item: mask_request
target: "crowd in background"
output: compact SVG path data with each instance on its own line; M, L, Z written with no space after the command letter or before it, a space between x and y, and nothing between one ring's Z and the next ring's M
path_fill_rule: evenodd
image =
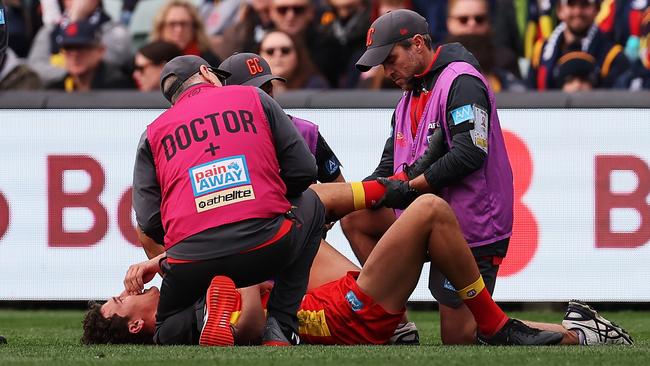
M650 0L202 0L0 0L5 2L10 50L0 69L0 90L33 89L51 89L71 92L104 89L138 89L142 91L157 91L160 72L166 62L179 55L200 55L215 66L230 55L240 52L257 52L270 64L273 73L286 79L276 90L354 88L363 89L395 88L392 81L385 79L381 65L362 74L353 66L366 47L366 35L371 23L379 16L393 9L408 8L421 13L428 21L432 38L436 44L460 42L479 60L483 73L495 91L556 90L571 92L602 88L634 90L650 89Z

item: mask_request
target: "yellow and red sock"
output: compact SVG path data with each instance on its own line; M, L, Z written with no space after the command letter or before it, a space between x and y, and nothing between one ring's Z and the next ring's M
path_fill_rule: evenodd
M476 281L457 292L458 294L473 314L478 326L480 333L487 336L493 336L508 321L508 317L494 301L485 286L482 275Z
M370 181L358 182L350 182L352 190L355 210L358 210L372 207L383 195L386 190L384 186L375 180Z

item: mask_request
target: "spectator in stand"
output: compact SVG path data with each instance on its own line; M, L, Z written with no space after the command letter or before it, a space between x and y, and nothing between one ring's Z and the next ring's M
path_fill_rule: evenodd
M120 20L119 18L120 23L127 27L130 25L131 19L136 6L139 1L140 0L123 0L122 2L122 6L120 12Z
M650 89L650 8L645 10L642 19L640 34L640 42L639 56L634 62L631 68L624 73L618 80L615 87L622 89L627 89L633 91L638 91L643 89L648 90Z
M625 54L632 63L639 57L640 35L640 30L643 12L648 6L648 0L609 0L603 2L599 13L596 20L599 28L611 41L625 46Z
M249 1L242 1L234 23L228 27L224 29L222 38L219 46L216 50L219 57L225 59L234 53L253 52L259 49L259 44L265 33L274 27L270 17L270 4L271 0L251 0Z
M11 90L36 90L42 88L42 84L38 74L34 71L19 58L17 56L11 48L8 48L4 60L0 61L0 91Z
M210 37L217 35L221 35L225 29L233 25L237 18L238 12L241 6L250 2L251 1L231 0L203 0L202 4L198 8L200 16L204 23L206 34Z
M596 63L594 57L586 52L578 51L574 51L563 55L559 60L554 72L557 85L561 86L562 91L568 93L587 91L591 90L596 87L597 79Z
M487 0L449 0L448 5L447 27L448 33L444 43L460 42L477 58L481 67L481 72L488 80L493 91L497 92L504 91L522 91L526 89L523 83L517 77L520 73L518 67L517 56L509 49L496 46L489 16L489 5Z
M536 45L528 78L529 87L539 90L558 89L562 86L556 84L553 75L553 71L559 59L566 53L579 50L590 54L595 58L597 68L599 72L599 79L597 83L599 87L608 88L612 87L615 81L630 65L621 45L616 45L608 39L599 30L595 22L599 9L599 0L560 0L557 6L557 15L561 22L553 31L546 42L538 41Z
M39 13L40 1L4 0L6 10L5 19L8 25L9 33L9 46L19 58L26 58L34 37L39 29L42 25L41 17Z
M112 21L103 8L100 0L63 0L64 10L61 19L55 24L46 24L39 31L34 40L28 56L28 64L38 73L40 78L46 85L63 78L66 73L64 66L64 57L60 47L60 42L63 37L63 31L71 23L85 21L100 29L102 36L102 43L106 49L104 53L104 61L120 68L130 63L133 56L130 36L127 29L119 23Z
M412 4L412 0L377 0L375 1L371 1L370 9L370 18L371 22L375 20L380 16L390 11L400 9L409 9L414 10Z
M27 66L22 65L15 53L9 46L9 38L10 28L6 21L5 8L1 0L0 3L0 91L20 89L35 89L40 87L40 81L34 72L30 70Z
M150 41L162 40L176 44L182 51L184 55L193 55L200 56L212 65L218 65L220 60L211 49L209 41L197 9L193 4L186 0L170 0L160 9L155 18L153 28L150 35Z
M315 33L312 23L314 18L315 10L313 3L309 0L271 0L270 15L271 20L276 28L289 34L295 37L307 37L309 32Z
M389 78L385 76L384 70L382 65L379 65L366 72L361 72L357 86L357 87L364 89L398 89L397 85ZM401 9L408 9L413 10L411 3L411 0L379 0L374 2L371 11L371 20L373 21L382 15L394 10Z
M311 59L305 46L290 35L282 31L276 30L267 33L261 41L259 54L269 63L273 74L286 79L286 83L279 83L275 84L275 92L280 93L287 90L300 89L324 89L329 87L327 81L319 72Z
M162 69L167 62L176 57L182 55L181 51L175 44L163 41L153 41L139 49L135 56L134 63L134 70L132 75L138 89L143 92L160 91L160 77Z
M121 72L118 68L104 61L103 58L106 51L98 25L85 20L69 23L63 30L59 45L63 51L65 62L65 76L47 86L51 89L56 89L68 92L81 92L100 89L126 89L133 88L132 80Z
M332 62L338 62L337 58L334 58L323 49L321 39L314 21L316 12L316 8L312 0L271 0L270 13L270 17L275 28L288 34L295 40L306 46L311 59L321 73L324 70L329 68Z
M328 81L333 87L349 88L353 87L358 83L359 73L354 64L365 50L366 34L370 24L370 17L369 10L364 0L327 0L331 8L322 15L319 29L322 51L327 54L337 55L337 62L324 63L321 70Z

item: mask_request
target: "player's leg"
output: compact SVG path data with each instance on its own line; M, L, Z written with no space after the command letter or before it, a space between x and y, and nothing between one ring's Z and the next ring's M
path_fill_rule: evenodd
M431 257L432 265L439 269L454 286L461 289L457 292L468 307L476 320L484 342L491 344L556 344L562 339L560 334L534 330L515 320L509 319L492 299L486 288L473 256L467 245L454 214L448 204L438 197L428 194L420 197L413 202L382 238L369 257L357 281L359 288L387 311L400 311L417 284L422 266L427 257Z
M328 219L341 219L341 228L351 244L352 249L360 263L363 264L379 239L395 220L393 209L382 208L374 210L360 210L370 207L373 202L381 198L385 190L383 186L375 181L366 182L340 183L331 183L314 185L309 187L316 192L325 206Z
M459 285L467 286L479 277L478 270L475 265L464 265L470 260L475 263L464 240L452 211L443 200L432 195L424 195L415 200L388 230L368 258L357 281L360 287L388 311L396 311L401 310L417 284L423 264L431 251L432 262L440 263L450 271L450 277Z
M458 295L456 290L445 276L433 265L430 270L429 281L429 289L438 302L441 325L441 338L444 344L476 344L477 324L471 312ZM496 243L471 249L473 255L486 287L491 295L494 290L499 266L507 251L509 239L505 239Z
M320 246L312 264L308 286L308 291L335 280L337 280L346 275L347 272L352 271L360 271L360 268L353 263L347 258L324 240L321 240Z
M430 271L429 282L429 287L433 296L438 300L439 306L441 338L444 344L454 345L475 344L477 340L477 324L470 310L458 296L455 289L449 282L436 268L432 267ZM493 244L472 249L475 260L489 292L493 293L496 283L498 270L502 259L507 251L508 239ZM564 334L561 344L572 345L578 344L578 338L576 332L570 332L559 324L541 323L522 321L527 325L533 328L551 331Z
M344 234L348 240L355 255L361 264L365 262L381 237L395 221L395 215L393 209L384 208L374 210L365 210L352 213L341 219L341 227Z

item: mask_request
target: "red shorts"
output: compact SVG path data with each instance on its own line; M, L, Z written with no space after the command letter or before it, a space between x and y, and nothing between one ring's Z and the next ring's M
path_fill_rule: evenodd
M386 344L404 315L405 309L397 313L389 313L360 290L356 282L359 272L348 272L347 275L338 280L330 282L307 293L303 299L298 313L300 340L310 344L333 344L348 345L371 344Z

